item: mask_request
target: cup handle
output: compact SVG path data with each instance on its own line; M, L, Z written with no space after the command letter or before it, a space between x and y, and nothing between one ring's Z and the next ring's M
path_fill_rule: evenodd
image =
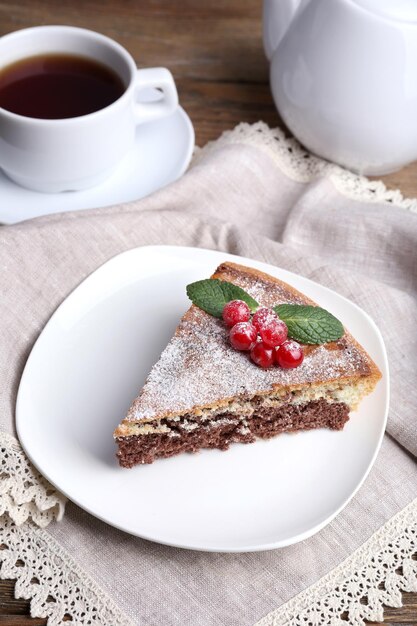
M137 70L135 85L135 91L134 112L137 124L143 123L167 116L174 112L178 105L178 95L174 80L170 71L165 68L149 68ZM163 93L160 100L148 102L139 102L138 98L140 91L145 88L158 88Z

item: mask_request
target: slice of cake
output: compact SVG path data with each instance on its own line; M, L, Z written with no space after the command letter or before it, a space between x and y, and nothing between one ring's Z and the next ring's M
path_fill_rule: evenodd
M139 395L134 401L126 417L116 429L114 435L118 448L117 455L121 466L130 467L185 452L194 452L203 448L227 449L232 442L251 443L258 438L269 438L281 433L324 427L341 430L349 417L349 412L357 407L362 398L373 390L381 375L377 367L366 352L340 324L341 331L337 340L323 343L303 332L302 323L288 321L288 328L306 338L302 347L304 357L299 367L285 366L258 367L246 352L235 350L230 343L229 329L219 315L218 310L203 299L202 309L193 304L181 319L173 337L152 369ZM210 286L237 286L243 289L253 314L257 306L270 307L286 304L298 306L293 309L317 312L322 311L309 299L286 283L256 270L231 263L222 263L211 278L216 282L202 281Z

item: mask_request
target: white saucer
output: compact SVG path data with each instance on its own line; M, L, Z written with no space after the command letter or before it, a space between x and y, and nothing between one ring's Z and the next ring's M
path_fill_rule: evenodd
M385 347L379 330L367 314L351 302L325 287L283 269L219 252L190 248L156 246L137 248L116 256L93 273L68 296L45 326L28 359L19 387L16 410L16 423L20 442L34 465L56 487L89 513L126 532L166 544L200 550L230 552L265 550L284 546L303 540L320 530L339 513L361 486L376 457L385 428L389 399L389 374ZM232 445L228 452L205 450L196 455L185 454L128 470L118 467L112 433L176 328L179 318L190 305L184 289L188 283L211 275L218 264L227 260L238 261L286 281L332 312L352 331L381 369L383 377L372 394L365 399L341 432L325 429L283 435L249 445Z
M38 216L61 212L108 206L119 203L131 201L142 198L174 181L184 173L191 159L194 146L194 129L186 112L180 107L174 114L166 118L139 126L137 130L135 146L112 175L102 184L87 190L54 194L45 194L25 189L10 180L0 171L0 223L11 224Z

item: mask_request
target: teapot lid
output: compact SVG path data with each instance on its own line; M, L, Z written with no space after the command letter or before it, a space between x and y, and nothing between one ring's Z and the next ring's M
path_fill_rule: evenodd
M416 0L377 0L352 0L358 5L370 12L385 18L388 19L406 22L417 22L417 4Z

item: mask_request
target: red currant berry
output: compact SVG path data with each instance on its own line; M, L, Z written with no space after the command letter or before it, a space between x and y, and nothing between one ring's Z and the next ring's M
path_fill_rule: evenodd
M264 307L260 307L256 312L253 317L252 322L259 333L261 328L269 324L270 322L279 320L275 312L271 309Z
M271 348L276 347L284 343L287 339L288 329L286 325L283 321L279 320L273 320L266 325L262 326L259 332L261 338L264 344Z
M276 364L277 364L283 368L295 368L299 366L303 362L304 356L303 350L300 344L291 340L286 341L275 350L274 359Z
M245 322L249 321L250 317L250 310L248 306L244 301L238 300L234 300L229 302L224 306L222 314L223 319L228 326L232 326L240 322Z
M267 368L272 366L274 358L273 355L273 349L267 347L262 341L258 341L251 350L250 356L252 360L259 366L263 368Z
M253 347L255 343L257 338L257 334L256 330L250 322L239 322L232 327L229 334L230 342L233 348L240 350L249 350Z

